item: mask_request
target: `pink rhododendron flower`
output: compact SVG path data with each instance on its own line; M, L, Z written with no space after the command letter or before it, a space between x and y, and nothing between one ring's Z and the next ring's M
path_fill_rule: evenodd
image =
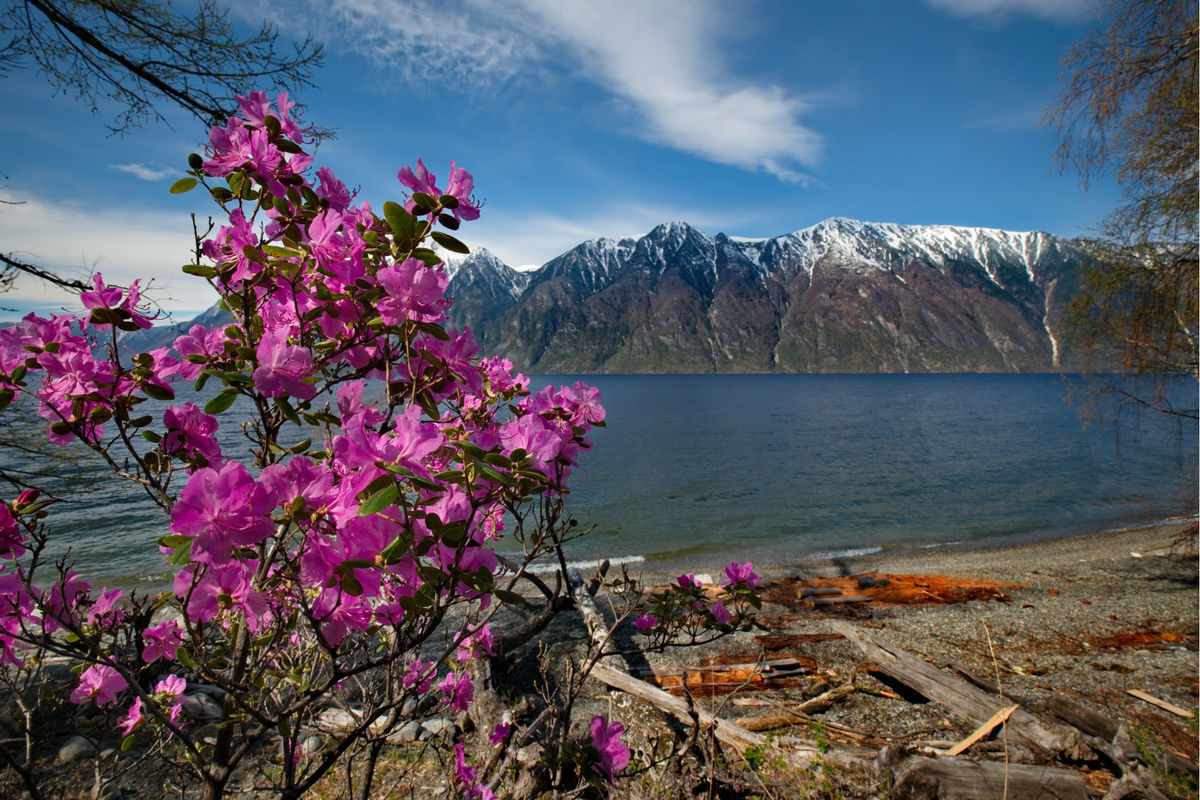
M255 633L270 610L265 594L254 588L253 579L257 561L232 561L208 565L192 564L177 573L174 584L176 594L180 597L189 597L187 608L188 618L195 622L207 622L213 620L223 611L233 611L244 615L248 631ZM196 580L197 571L201 577Z
M127 713L118 723L118 728L122 731L123 735L128 736L143 724L146 720L141 697L135 697L134 701L130 707Z
M473 697L473 686L469 676L465 673L457 675L450 671L437 687L445 696L446 703L453 711L463 711L468 707Z
M483 655L494 656L494 640L489 625L485 624L471 634L461 632L457 638L459 646L456 652L457 660L464 663L474 657Z
M717 601L710 609L715 620L721 624L729 624L732 620L731 614L722 601Z
M163 414L163 423L167 431L159 443L160 450L170 454L180 454L189 458L203 458L208 465L219 466L222 459L221 449L216 437L219 424L215 417L204 412L193 402L188 402L179 407L168 407Z
M426 694L432 682L433 673L431 668L435 665L431 662L424 662L419 658L413 660L408 667L402 681L404 688L409 689L415 688L418 694Z
M87 623L107 630L119 625L125 614L121 609L116 607L116 602L125 594L119 589L103 590L88 612Z
M476 767L468 765L465 758L465 745L461 742L454 745L455 757L455 779L465 787L464 797L468 800L494 800L494 795L487 786L477 781L478 771Z
M256 355L259 365L253 372L253 379L256 387L265 397L291 396L306 400L312 398L317 391L315 386L302 380L312 374L313 369L311 353L305 348L289 344L287 330L278 329L265 332L256 350Z
M489 736L489 743L494 746L500 744L508 739L512 729L512 724L507 722L501 722L496 724L493 731Z
M185 699L186 680L180 676L171 674L165 677L154 686L154 693L156 701L167 709L169 719L175 723L179 720Z
M615 773L625 768L631 759L631 751L620 741L625 729L620 722L609 722L604 716L596 715L591 720L591 731L592 743L599 757L599 762L594 768L605 776L611 785L615 786Z
M749 590L754 590L759 583L760 579L753 569L753 564L749 562L742 563L738 562L731 562L725 569L728 580L727 586L739 584L744 584Z
M269 513L274 504L267 492L254 481L240 462L230 461L218 470L208 467L197 470L183 489L171 513L171 531L194 538L191 555L193 560L205 563L216 563L229 557L235 545L252 545L270 536L273 528Z
M681 574L677 579L677 583L680 587L685 589L694 588L701 588L702 584L698 581L692 573Z
M640 631L645 632L655 627L659 623L659 619L654 614L646 613L636 619L633 624Z
M390 265L379 270L375 278L387 294L377 302L377 309L385 325L401 325L408 321L421 322L438 322L445 318L444 294L449 280L443 270L428 268L421 260L410 258L398 265Z
M23 543L25 539L24 533L16 520L7 504L0 503L0 557L9 556L19 557L24 554L25 550Z
M458 206L451 212L457 219L469 221L478 219L480 215L479 206L472 196L473 188L473 176L465 169L456 167L456 162L452 160L450 164L450 174L445 194L454 196L458 201Z
M93 703L98 706L103 706L115 702L117 695L128 687L128 682L112 667L105 665L94 665L84 670L80 677L80 683L70 694L69 698L73 703L80 704Z
M177 650L182 644L182 632L176 620L168 620L146 629L143 634L144 646L142 655L144 662L148 664L160 659L171 661L175 660Z

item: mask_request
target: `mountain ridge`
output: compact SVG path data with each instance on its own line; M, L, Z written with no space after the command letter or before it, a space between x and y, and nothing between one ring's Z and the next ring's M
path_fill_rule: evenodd
M448 294L456 299L448 312L447 327L471 327L485 353L508 356L520 370L535 372L825 372L1072 371L1080 359L1062 339L1064 313L1086 253L1072 241L1040 231L1017 232L991 228L866 222L834 216L802 229L765 239L706 234L684 221L663 222L641 237L585 240L531 272L517 271L483 248L447 261Z

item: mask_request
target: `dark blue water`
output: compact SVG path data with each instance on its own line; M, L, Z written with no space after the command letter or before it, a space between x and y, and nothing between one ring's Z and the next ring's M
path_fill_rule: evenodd
M595 431L593 452L582 454L570 506L582 525L595 524L594 535L573 547L573 558L628 556L663 561L712 561L734 557L786 561L849 551L962 544L979 545L1062 536L1160 520L1175 513L1195 513L1196 425L1154 415L1125 419L1120 428L1082 422L1063 377L1046 375L708 375L700 376L584 376L601 389L609 426Z
M623 557L669 563L708 563L733 558L783 562L859 550L982 545L1062 536L1150 522L1195 510L1196 426L1153 415L1127 419L1118 433L1105 425L1084 425L1061 377L1042 375L824 375L650 376L582 376L601 390L609 425L593 432L594 450L581 454L568 505L582 527L595 526L592 534L568 546L572 560ZM163 515L136 487L110 479L101 469L59 464L59 488L75 490L76 502L59 506L51 519L81 571L95 581L126 583L167 577L153 541L167 531ZM222 417L226 455L246 451L228 414ZM572 382L573 376L538 377L535 384Z

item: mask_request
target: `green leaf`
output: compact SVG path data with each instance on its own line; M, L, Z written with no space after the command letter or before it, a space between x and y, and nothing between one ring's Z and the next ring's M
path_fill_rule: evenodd
M165 401L173 400L175 397L175 393L170 387L152 383L143 383L142 389L146 395L156 400Z
M512 605L522 605L526 604L525 598L521 595L511 591L500 589L494 589L492 594L502 602Z
M188 540L174 549L172 553L167 556L167 564L171 566L183 566L191 562L190 552L194 541L190 537Z
M194 170L200 170L203 166L203 159L198 153L190 153L187 159L189 167Z
M446 228L450 230L457 230L460 226L459 220L453 216L448 214L441 214L438 218L439 223Z
M430 235L437 244L452 252L463 254L470 254L470 249L466 245L454 237L440 231L432 231Z
M49 430L56 435L61 436L71 433L72 431L71 425L64 421L60 420L54 422L49 426Z
M302 425L297 413L288 401L286 397L281 396L274 399L274 404L284 415L290 421L297 425Z
M432 249L422 247L414 249L412 256L420 260L428 266L435 267L442 262L442 258Z
M172 534L158 538L157 545L164 547L176 548L190 541L190 537L176 534Z
M124 736L121 742L120 749L123 752L128 751L134 743L136 738L136 734L131 733Z
M8 388L0 390L0 410L8 406L13 400L15 396L14 390Z
M153 443L158 443L162 439L161 435L153 431L143 431L142 434L143 438Z
M204 408L205 413L212 414L218 414L226 410L233 404L237 397L237 392L233 389L226 389L207 402Z
M216 277L217 271L215 267L211 265L204 265L192 263L182 266L182 271L187 274L207 279L211 279Z
M312 443L311 439L306 439L288 448L288 451L293 454L301 454L305 452L310 448Z
M395 484L390 483L387 486L371 495L365 502L360 505L357 515L361 517L371 515L379 512L393 504L399 495L399 491Z
M195 661L185 647L179 647L176 652L176 660L183 666L187 668L193 669L197 666Z
M415 217L410 214L400 205L392 201L387 201L382 205L385 218L394 235L412 239L417 236L419 224Z
M169 188L169 192L173 194L180 194L185 193L193 189L198 184L198 180L193 177L186 177L178 180Z
M340 580L340 587L345 594L356 597L363 595L364 589L362 585L352 573L347 572Z

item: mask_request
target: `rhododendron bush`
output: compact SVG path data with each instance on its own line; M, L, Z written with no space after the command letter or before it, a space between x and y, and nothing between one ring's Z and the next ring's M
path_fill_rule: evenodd
M174 573L172 590L145 599L84 582L64 559L52 563L44 554L54 532L53 499L32 488L0 506L0 661L14 694L33 685L49 656L69 657L75 672L63 693L97 752L97 789L119 772L120 752L160 752L207 797L221 796L247 757L272 747L274 767L255 776L257 790L296 798L342 762L358 758L354 793L368 796L374 766L389 736L408 720L472 711L484 691L479 667L504 643L493 618L502 605L525 603L516 588L532 559L559 551L573 529L562 508L572 467L605 416L597 390L581 383L534 392L506 359L481 357L469 331L445 330L447 276L435 248L467 252L450 232L480 215L470 174L452 162L444 189L422 161L398 171L407 202L384 203L378 214L326 168L313 170L308 138L287 100L253 92L226 126L212 130L205 156L194 155L172 192L207 189L225 221L197 239L196 261L183 269L214 286L234 322L209 328L196 324L170 347L143 354L123 351L119 333L152 325L138 286L109 287L98 274L77 315L35 316L0 332L0 404L36 402L53 443L84 442L122 478L139 484L166 514L166 529L152 535ZM681 581L636 621L655 647L683 632L691 642L745 625L757 578L747 565L735 565L716 604L692 581ZM488 798L520 767L510 758L471 764L463 742L442 741L458 793ZM611 784L631 760L618 724L596 716L584 779ZM571 721L541 714L531 722L507 713L485 732L497 754L547 734L567 740ZM34 745L5 752L7 763L36 795ZM242 426L250 447L225 453L216 434L224 425ZM209 725L185 712L197 686L216 707ZM506 532L525 552L520 563L501 562L493 546ZM159 417L141 410L147 398L170 404ZM36 728L33 708L23 703L26 741ZM202 399L175 401L176 389L186 384ZM605 652L600 641L580 674Z

